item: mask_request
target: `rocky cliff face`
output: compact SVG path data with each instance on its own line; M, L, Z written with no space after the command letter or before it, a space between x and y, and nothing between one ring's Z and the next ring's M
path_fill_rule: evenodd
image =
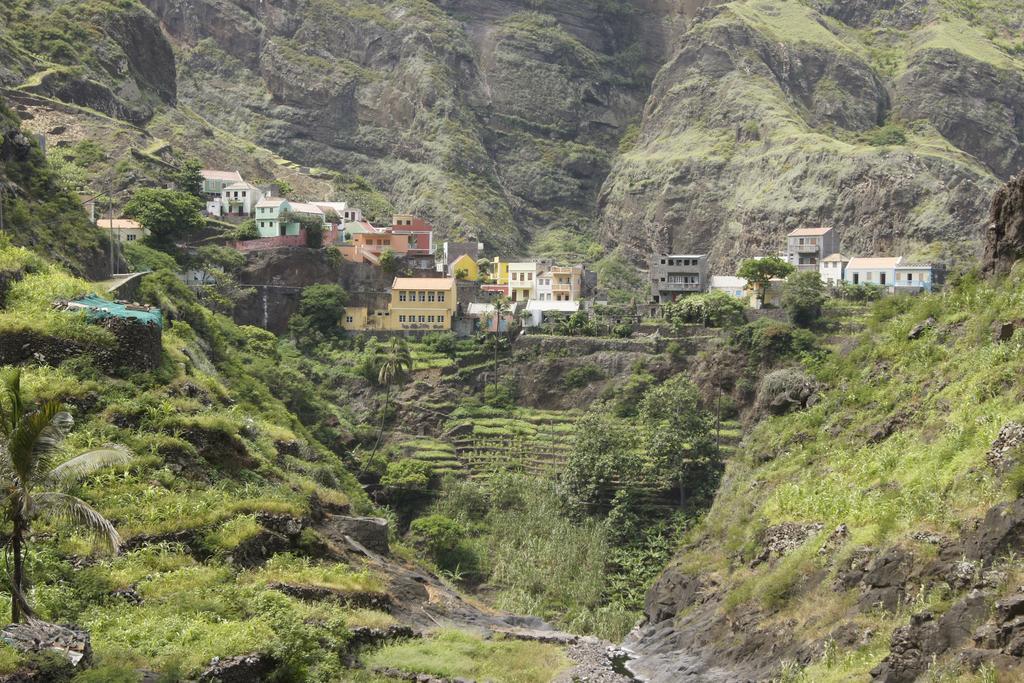
M861 1L857 2L780 3L735 2L702 11L684 35L681 46L654 81L636 147L617 158L601 193L602 235L609 242L620 238L638 258L654 249L710 251L719 266L730 266L746 254L775 252L783 233L796 227L821 224L840 228L844 251L862 254L888 252L954 257L972 253L991 193L1022 165L1024 62L1000 50L957 14L940 11L934 2ZM998 26L1017 26L1024 18L1012 10Z
M89 0L80 4L52 0L47 7L21 0L0 7L0 85L82 106L150 130L153 137L210 156L179 122L197 116L240 149L253 142L302 165L364 177L401 207L432 219L442 237L479 237L498 250L524 253L537 238L582 235L623 247L640 262L652 249L709 250L722 268L751 253L776 251L781 233L798 226L825 224L841 229L844 250L860 253L900 252L932 258L973 255L991 191L1024 165L1024 64L1018 45L1024 10L1007 0L978 3L931 0L734 0L572 0L561 2L474 0ZM155 113L174 113L151 124Z
M548 7L537 3L450 0L436 4L403 0L345 3L323 0L281 2L145 0L177 46L180 98L208 120L297 161L363 175L387 191L396 205L427 216L447 235L478 236L498 248L519 251L534 234L559 226L584 231L593 223L596 194L610 166L612 151L647 96L647 84L672 38L668 17L672 8L653 1L638 4L576 0Z
M1024 173L1011 179L996 195L993 201L987 230L985 234L985 250L983 262L985 271L992 274L1003 275L1009 272L1016 261L1024 256Z

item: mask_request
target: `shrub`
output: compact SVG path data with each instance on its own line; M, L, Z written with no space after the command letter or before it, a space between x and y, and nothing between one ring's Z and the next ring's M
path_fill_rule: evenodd
M484 387L484 403L489 406L497 408L512 408L515 404L515 392L513 386L506 382L497 385L489 384Z
M790 324L764 318L743 326L734 331L729 342L735 347L745 352L753 362L769 364L779 360L814 350L815 344L813 335Z
M796 324L803 327L808 327L814 324L821 316L825 298L824 288L820 276L817 272L798 272L791 275L786 281L783 292L782 305L788 312L791 320Z
M761 381L757 396L757 405L762 408L767 407L773 399L782 394L793 395L805 387L812 385L812 380L798 367L776 370L766 375Z
M600 367L593 364L589 364L570 369L562 377L561 381L563 386L568 389L581 388L599 380L604 379L605 376Z
M722 292L712 292L707 294L689 296L672 303L665 304L662 308L664 318L677 330L684 324L703 324L709 327L730 327L743 324L745 320L744 313L745 307L741 301Z
M403 459L388 464L380 483L385 489L395 493L418 493L425 492L429 485L432 475L432 469L428 463L411 459Z
M466 529L456 521L442 514L431 514L431 515L414 520L410 527L410 531L416 541L425 547L439 564L445 564L440 560L456 549L466 536Z
M619 338L625 339L631 337L633 333L633 327L630 325L625 323L621 323L614 326L612 330L613 335Z

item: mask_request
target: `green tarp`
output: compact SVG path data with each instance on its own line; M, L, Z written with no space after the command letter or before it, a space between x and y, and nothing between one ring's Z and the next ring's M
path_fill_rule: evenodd
M88 320L100 320L113 317L132 319L162 327L162 315L159 308L152 308L114 302L95 295L90 295L71 301L68 306L69 310L80 309L85 310Z

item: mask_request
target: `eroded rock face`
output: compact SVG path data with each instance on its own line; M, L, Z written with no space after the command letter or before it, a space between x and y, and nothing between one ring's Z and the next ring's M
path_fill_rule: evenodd
M1024 255L1024 173L1014 177L996 193L991 208L988 227L985 237L985 250L983 262L986 273L999 275L1008 273L1015 262Z
M1019 163L1014 85L999 89L996 83L1016 84L1019 75L956 55L953 74L938 75L948 58L933 50L918 51L912 68L899 82L885 82L875 67L838 44L826 18L810 10L802 16L804 41L793 43L764 28L764 22L781 21L782 3L765 2L746 8L763 16L753 19L730 5L703 11L683 37L680 49L659 73L646 106L636 147L617 158L600 194L602 237L624 245L639 261L656 251L710 252L715 268L730 269L744 255L775 252L786 231L809 225L829 225L841 231L844 251L871 254L938 242L958 256L973 255L990 194ZM982 169L965 158L941 158L917 151L913 143L889 147L882 140L852 148L846 144L887 121L892 110L904 111L904 118L923 119L955 138L969 153L981 156L989 168ZM817 2L823 10L852 25L918 26L928 20L920 2ZM980 80L964 90L941 94L974 74Z

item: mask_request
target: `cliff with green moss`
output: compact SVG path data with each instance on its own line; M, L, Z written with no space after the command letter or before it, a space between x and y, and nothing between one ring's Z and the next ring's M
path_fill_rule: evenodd
M826 224L842 229L844 250L859 253L895 252L954 261L973 254L988 195L1023 164L1021 8L1005 0L817 1L639 2L580 0L564 3L405 0L345 2L322 0L287 2L136 0L13 2L0 9L0 83L30 116L33 131L51 133L59 144L93 139L123 162L119 180L147 176L146 164L198 155L209 163L237 167L253 178L286 178L300 195L348 194L364 201L374 219L398 207L425 215L447 236L478 236L497 248L522 252L582 238L581 254L597 239L640 259L652 249L709 250L721 267L731 265L744 253L774 251L780 234L799 225ZM371 201L356 188L361 183L380 193ZM108 183L111 173L95 168L87 173Z

